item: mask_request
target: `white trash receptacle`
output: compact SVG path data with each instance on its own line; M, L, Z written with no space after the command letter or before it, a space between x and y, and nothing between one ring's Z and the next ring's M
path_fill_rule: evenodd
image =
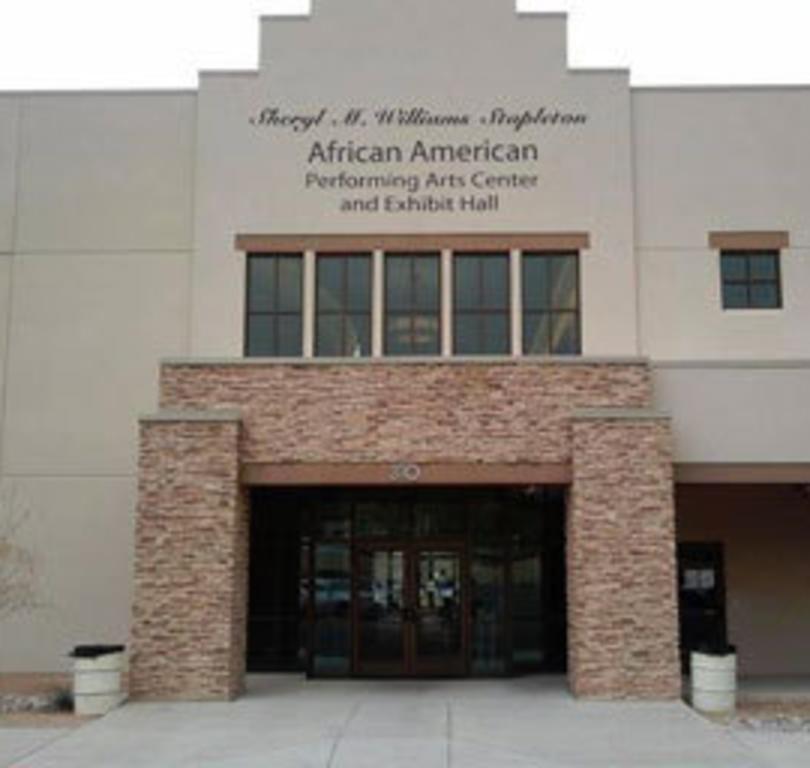
M736 670L737 666L736 653L732 650L726 653L714 653L692 652L690 656L692 691L692 706L699 711L709 713L729 713L735 711L736 701Z
M121 681L124 653L124 646L77 646L71 654L74 660L74 681L73 686L74 710L77 715L103 715L115 708L122 702Z

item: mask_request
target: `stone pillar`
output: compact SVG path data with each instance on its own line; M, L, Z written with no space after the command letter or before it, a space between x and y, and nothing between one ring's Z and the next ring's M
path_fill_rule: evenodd
M667 416L646 410L595 409L576 412L573 421L573 483L567 516L567 545L569 680L573 694L584 697L666 699L680 697L673 471L670 421Z
M234 698L243 690L245 662L248 540L247 511L240 487L239 472L240 419L236 411L164 412L141 419L137 518L135 537L135 589L131 637L130 694L137 698L196 700Z

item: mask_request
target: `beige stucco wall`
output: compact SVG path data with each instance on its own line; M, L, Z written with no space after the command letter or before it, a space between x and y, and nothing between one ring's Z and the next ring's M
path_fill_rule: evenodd
M629 74L625 71L570 72L565 68L566 26L562 15L518 17L508 2L465 4L461 15L457 1L399 3L391 0L320 2L313 18L263 20L261 69L255 74L208 74L200 78L192 326L192 352L206 357L242 354L244 259L234 248L235 233L308 233L589 232L593 243L582 259L583 341L586 355L636 354L637 342ZM486 212L340 212L339 201L359 193L305 189L303 181L307 169L331 175L343 171L362 174L432 172L464 176L476 171L537 174L537 187L522 191L502 191L500 209ZM515 164L481 163L403 164L307 163L313 141L332 141L404 147L406 156L416 139L431 144L475 144L483 141L535 143L540 160ZM544 108L588 115L584 125L514 128L481 123L495 106L514 112ZM372 116L375 109L416 107L471 116L471 124L463 127L383 126ZM298 114L330 110L322 125L303 134L249 123L265 105ZM365 108L367 125L347 127L339 124L347 108ZM498 56L481 56L482 35L498 40Z
M12 252L16 195L16 182L19 112L19 97L8 95L0 95L0 254Z
M157 396L157 359L186 350L188 255L183 253L113 254L30 254L14 256L14 300L10 318L9 345L5 375L5 420L2 433L3 488L15 488L23 510L30 512L22 537L35 557L40 581L37 593L38 608L3 624L0 671L59 671L66 668L65 651L78 642L126 641L131 599L132 533L136 479L137 413L153 409Z
M810 155L807 151L807 137L810 132L810 87L806 88L668 89L635 90L632 96L635 170L636 244L639 255L642 352L656 359L749 359L772 360L810 356L810 338L805 330L810 322L810 222L805 201L810 198ZM773 311L722 311L719 254L708 247L709 231L783 230L789 232L791 247L782 253L783 310Z
M741 673L745 675L810 675L810 657L807 652L810 642L810 559L806 556L810 545L810 497L801 494L796 486L679 486L677 496L677 526L679 541L720 541L724 543L727 593L727 614L729 641L737 645Z
M21 103L17 238L14 250L25 252L187 250L191 247L191 223L195 95L169 92L162 94L60 94L27 96Z
M5 423L5 399L8 331L9 327L12 284L12 268L13 258L9 255L0 254L0 464L2 460L2 433Z
M72 254L18 254L14 267L14 291L8 359L6 425L3 433L4 473L9 475L134 474L136 451L136 414L153 408L157 395L157 362L161 357L185 350L186 335L188 255L180 253L128 253Z
M128 634L132 587L132 555L136 483L134 477L30 476L3 479L4 495L14 490L18 510L26 515L26 522L18 540L34 557L36 578L34 597L38 606L1 622L0 672L66 672L71 665L65 654L77 643L125 642Z
M732 463L737 462L810 463L810 360L781 363L759 364L754 362L700 363L658 363L653 366L654 398L655 406L672 414L676 461L685 462Z
M7 340L9 324L9 314L11 305L13 250L16 202L16 183L19 109L19 96L0 95L0 434L1 436L5 410L4 404ZM0 452L0 463L3 458Z
M0 671L61 671L69 666L64 653L78 642L126 641L129 625L136 469L137 414L155 407L159 358L187 352L192 221L191 215L195 106L192 94L27 94L0 97L0 416L0 489L27 518L18 539L35 557L37 572L37 607L4 622L0 630Z

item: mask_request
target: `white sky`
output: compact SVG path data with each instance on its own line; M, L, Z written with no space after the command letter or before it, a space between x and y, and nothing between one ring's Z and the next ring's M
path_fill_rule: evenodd
M198 69L243 69L256 67L258 40L258 16L263 13L306 11L309 0L0 0L0 90L82 88L195 87ZM631 66L633 84L810 83L810 0L518 0L521 10L568 10L570 63L575 66ZM470 2L506 2L510 0L466 0Z

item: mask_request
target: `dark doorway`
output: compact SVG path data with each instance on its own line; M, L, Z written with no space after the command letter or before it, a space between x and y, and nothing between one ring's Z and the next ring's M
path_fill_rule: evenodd
M710 650L725 648L727 641L723 544L716 542L683 542L678 544L678 568L681 657L683 670L688 672L690 652L694 650Z
M301 544L302 540L302 516L285 508L275 509L262 492L253 495L253 504L257 510L250 516L250 551L247 666L249 671L291 671L303 669L305 664L304 612L306 601L306 562L302 570Z
M251 498L251 545L248 667L252 670L305 670L312 676L404 676L507 675L531 672L565 672L566 659L565 541L564 537L565 489L551 488L373 488L255 489Z

